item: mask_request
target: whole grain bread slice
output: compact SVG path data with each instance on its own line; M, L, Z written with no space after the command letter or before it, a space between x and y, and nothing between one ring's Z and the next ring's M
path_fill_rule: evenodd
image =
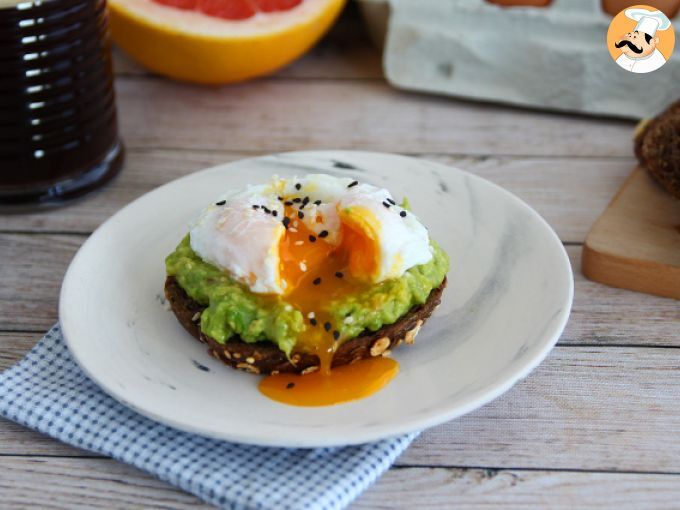
M214 357L234 368L257 374L296 373L309 373L319 369L319 358L314 354L294 353L289 360L283 352L274 344L270 342L246 343L235 336L223 344L204 334L200 329L200 317L205 307L189 297L173 276L168 276L165 283L165 295L169 302L172 310L181 324L195 338L208 345L208 351ZM383 327L375 332L366 331L362 334L340 345L333 357L332 367L344 365L366 358L388 354L391 349L402 344L412 344L422 325L430 316L441 300L441 296L446 284L445 278L440 286L432 290L426 302L413 308L397 322Z
M644 123L635 137L635 153L642 166L656 179L658 183L676 198L680 200L680 99L656 117Z

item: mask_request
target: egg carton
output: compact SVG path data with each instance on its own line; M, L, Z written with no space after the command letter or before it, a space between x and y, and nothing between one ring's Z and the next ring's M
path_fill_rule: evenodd
M676 15L672 20L676 36L676 46L673 54L662 68L647 74L631 73L619 67L612 59L607 49L606 36L611 17L602 10L600 0L554 0L548 7L501 7L483 0L358 0L372 35L378 42L384 41L384 68L387 80L396 87L485 101L490 101L545 109L630 118L645 118L655 114L680 95L680 16Z

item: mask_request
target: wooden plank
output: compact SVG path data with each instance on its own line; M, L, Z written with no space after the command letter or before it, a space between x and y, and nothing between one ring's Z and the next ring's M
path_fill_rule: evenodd
M13 365L26 355L26 354L42 337L44 333L16 332L0 332L0 372L1 372Z
M537 370L510 391L477 411L424 432L398 461L401 466L484 466L513 468L672 472L680 474L680 443L671 439L680 426L677 403L680 398L680 349L613 347L606 348L558 346ZM81 455L79 451L0 419L0 455Z
M596 345L615 344L680 346L677 302L670 299L659 298L617 289L611 289L583 278L579 270L581 247L570 245L567 249L571 259L575 274L575 300L571 318L562 339L563 343L587 343ZM21 331L44 331L57 321L58 292L66 269L75 252L85 239L85 236L0 234L0 260L7 261L0 266L0 280L3 284L0 288L0 330Z
M45 330L56 322L58 298L61 283L69 262L85 239L81 236L35 235L0 235L0 283L0 330L21 331Z
M337 79L341 80L354 79L383 79L381 54L371 43L363 27L363 23L356 7L351 3L335 25L323 39L303 57L272 76L271 79ZM112 56L115 73L119 76L133 76L138 77L151 76L150 73L123 53L118 47L113 46Z
M325 148L345 148L399 152L490 155L601 156L630 156L633 124L629 122L531 112L515 108L473 103L397 91L384 83L371 80L355 81L306 80L303 85L297 80L262 80L219 88L208 88L155 79L151 80L129 79L122 76L116 83L122 134L129 148L169 148L263 152Z
M458 510L499 508L544 509L599 509L608 508L636 510L642 508L671 508L676 506L680 488L678 476L626 474L475 469L411 468L407 469L394 469L385 474L375 486L360 496L351 509L430 509L453 508Z
M2 472L0 479L1 506L8 509L31 508L69 509L107 509L114 508L137 509L207 509L212 507L202 503L197 498L127 465L108 459L17 458L0 457L0 468Z
M354 509L385 509L438 508L477 509L494 507L533 509L609 508L626 509L675 507L680 489L678 476L657 474L586 473L576 472L441 468L408 468L390 470L350 506ZM108 459L5 458L0 460L3 470L0 486L3 496L3 504L10 508L89 509L93 508L164 509L212 508L193 497L135 469Z
M586 232L606 205L633 165L632 158L575 158L478 157L423 155L424 159L434 160L470 171L504 187L524 200L538 211L553 227L564 242L579 242L585 239ZM128 150L124 171L102 191L68 206L48 213L20 214L2 217L2 229L6 231L32 231L91 232L103 221L126 204L150 190L178 177L218 164L253 156L242 152L153 150Z
M643 167L638 167L633 172L589 232L584 247L582 270L588 278L611 286L680 299L680 202L658 184Z

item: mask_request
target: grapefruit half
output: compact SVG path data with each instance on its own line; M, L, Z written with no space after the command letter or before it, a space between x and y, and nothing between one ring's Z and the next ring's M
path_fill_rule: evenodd
M309 49L329 28L343 7L345 0L109 0L111 38L130 56L152 71L175 79L206 84L230 83L270 73L286 65Z

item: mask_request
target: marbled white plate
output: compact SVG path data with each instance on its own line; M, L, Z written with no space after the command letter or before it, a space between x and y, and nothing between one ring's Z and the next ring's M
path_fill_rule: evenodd
M63 283L59 317L69 348L86 373L111 395L144 415L179 429L239 442L288 447L316 447L362 443L429 427L472 411L505 392L543 360L558 339L568 319L574 291L570 264L561 242L545 221L522 201L494 184L462 171L429 161L379 153L330 151L289 153L240 161L189 175L150 192L118 212L92 235L74 258ZM291 176L307 172L322 172L351 177L390 189L395 197L408 196L413 210L451 257L452 266L442 304L431 320L423 327L414 346L403 346L393 352L402 370L387 388L364 400L329 407L301 408L275 403L257 391L258 377L228 368L209 356L205 347L186 333L163 304L164 257L172 251L200 210L224 191L267 180L273 174Z

